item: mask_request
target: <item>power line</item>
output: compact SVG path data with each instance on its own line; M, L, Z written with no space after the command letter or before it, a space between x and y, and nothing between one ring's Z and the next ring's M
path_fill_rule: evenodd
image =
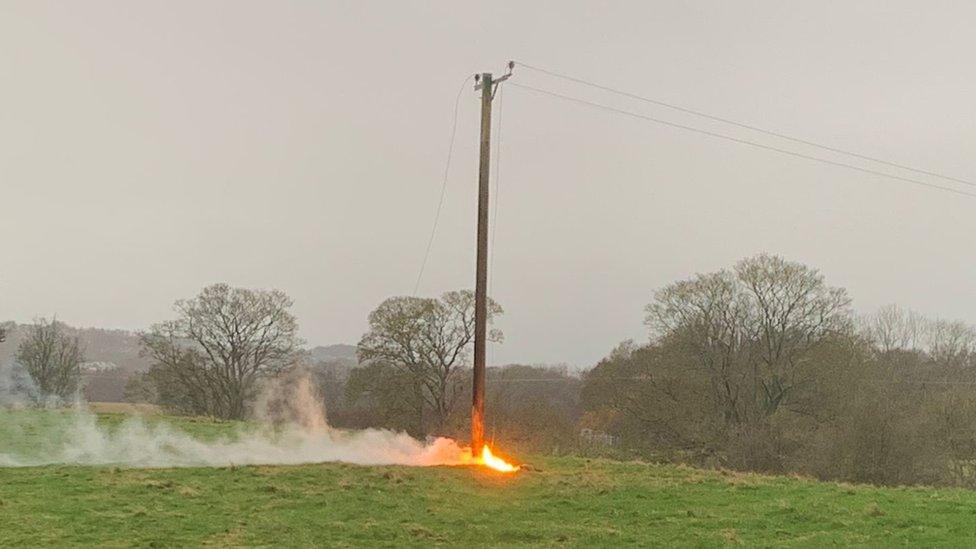
M767 129L699 111L659 100L642 96L550 70L529 65L521 62L516 62L519 66L558 78L610 92L619 95L711 120L735 126L793 142L873 162L970 186L976 187L974 182L937 172L912 167L907 165L830 146Z
M489 266L489 295L493 284L493 264L495 256L495 245L499 203L501 149L502 129L502 120L504 89L500 87L498 91L499 97L495 151L495 187L494 191L491 234L491 250Z
M499 87L497 93L499 94L498 101L497 127L495 149L495 182L491 227L489 254L488 289L487 293L490 298L493 294L494 284L493 282L494 262L496 251L495 246L499 204L500 172L503 105L504 87ZM491 361L494 362L495 352L497 345L495 342L490 342L489 348L491 355Z
M887 173L846 163L797 152L749 140L681 124L664 120L590 101L514 82L509 82L513 86L584 105L678 129L701 134L782 154L844 168L939 190L969 197L976 198L976 193L972 193L962 190L920 180Z
M430 237L427 244L413 293L414 297L417 295L422 278L430 253L435 236L446 193L449 174L453 153L457 127L459 106L461 97L470 80L474 77L470 74L462 83L458 91L455 101L453 113L453 117L448 150L443 177L442 186L439 200L435 215Z

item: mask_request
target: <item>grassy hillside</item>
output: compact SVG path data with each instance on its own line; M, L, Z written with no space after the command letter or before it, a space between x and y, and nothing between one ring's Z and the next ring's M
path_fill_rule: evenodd
M0 546L51 544L151 545L306 545L352 546L565 544L575 546L610 546L661 544L717 546L728 544L762 545L895 544L972 546L976 541L976 492L915 488L893 489L842 485L799 479L701 471L688 468L573 458L525 456L535 468L512 476L466 467L366 467L338 464L142 470L108 467L0 468ZM228 431L225 425L203 422L178 423L199 436ZM46 427L40 418L33 429L0 430L0 441L20 436L35 437ZM119 419L111 415L103 420L109 424Z

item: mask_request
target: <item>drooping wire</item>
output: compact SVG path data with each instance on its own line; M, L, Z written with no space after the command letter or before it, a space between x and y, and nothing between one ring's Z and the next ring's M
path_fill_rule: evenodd
M962 190L916 179L892 174L794 151L724 134L702 129L657 118L566 95L551 91L514 82L508 82L512 86L576 103L639 119L670 127L771 151L786 155L849 169L882 177L965 196L976 199L976 194Z
M493 286L493 269L495 254L495 246L499 205L499 195L501 172L500 168L501 156L502 125L503 103L503 93L501 86L498 93L497 126L495 144L495 169L494 186L492 208L492 223L490 243L489 268L488 279L488 291L490 296Z
M628 92L550 70L530 65L520 62L515 62L521 67L562 79L659 106L707 119L738 127L782 139L836 153L889 166L962 184L976 187L976 182L970 181L941 173L918 168L895 162L842 149L749 124L744 123L655 99Z
M419 288L431 250L434 241L439 220L445 199L455 141L457 126L460 100L464 91L473 75L469 75L462 83L456 97L453 112L453 118L451 128L449 144L443 176L441 192L435 214L430 236L425 251L413 292L413 296L416 298Z
M501 169L500 171L502 132L502 120L503 108L504 86L499 86L498 93L497 126L495 148L494 190L493 194L491 231L489 255L488 285L487 292L490 299L493 295L493 281L496 236L499 205L499 196ZM491 354L491 363L494 362L495 349L496 345L493 341L489 346Z

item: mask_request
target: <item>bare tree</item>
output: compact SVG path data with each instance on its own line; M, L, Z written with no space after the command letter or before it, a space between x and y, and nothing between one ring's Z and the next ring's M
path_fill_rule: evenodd
M382 361L408 372L412 387L404 389L413 391L424 405L418 412L418 424L422 425L424 407L432 411L435 429L443 426L451 411L460 392L455 374L467 361L469 348L474 336L474 294L470 291L456 291L443 294L440 299L408 297L395 297L387 299L369 315L369 330L358 344L358 354L361 362ZM489 321L503 312L498 304L489 299L488 310ZM503 338L500 331L493 329L488 336L490 341L499 341Z
M947 366L961 366L967 364L968 360L976 353L976 329L960 321L937 320L928 322L925 330L927 351L937 363Z
M714 400L727 421L734 423L770 415L810 382L810 353L819 342L832 334L846 332L849 326L849 299L843 289L828 286L817 270L773 256L763 254L739 262L733 270L701 275L669 285L656 293L653 302L646 307L646 322L658 342L671 341L685 346L695 358L698 365L708 372Z
M26 337L17 348L16 359L25 368L37 387L42 397L50 397L54 396L64 399L71 397L77 392L80 378L80 366L84 358L78 339L68 336L64 330L64 325L56 320L48 321L41 319L29 326Z
M889 352L897 350L917 350L922 348L923 344L922 340L927 322L923 317L914 311L903 309L893 304L881 308L874 314L862 319L862 330L867 338L882 352Z
M658 291L653 302L645 308L647 314L645 322L660 340L666 339L685 349L693 356L699 368L707 371L712 401L727 422L736 423L742 421L747 413L746 377L750 373L747 365L754 310L745 293L733 274L727 270L715 273L700 274L688 280L676 282Z
M932 320L924 317L915 311L902 309L896 305L888 305L862 320L862 333L883 353L898 350L924 352L937 363L947 366L963 366L976 354L976 329L960 321L951 321L940 319Z
M294 361L299 344L296 319L288 310L293 302L284 292L233 288L225 284L216 284L203 289L196 298L175 302L178 319L151 326L150 330L140 335L144 350L156 363L150 375L160 395L171 395L170 404L185 411L210 414L220 418L241 419L245 417L259 378L276 371Z
M826 286L823 275L816 269L775 256L762 254L740 261L735 268L737 276L746 289L755 309L751 336L758 344L762 374L755 376L764 413L771 414L794 391L808 382L809 373L805 367L807 353L826 336L847 330L850 326L849 299L844 289Z

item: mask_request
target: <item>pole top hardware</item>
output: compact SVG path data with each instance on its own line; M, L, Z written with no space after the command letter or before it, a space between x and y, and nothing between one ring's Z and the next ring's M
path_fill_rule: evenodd
M489 78L496 89L497 85L511 77L515 65L515 61L510 61L506 64L507 70L506 74L498 78L492 78L492 73L474 74L475 84L474 90L481 90L483 86L483 76ZM492 92L494 95L494 88Z

